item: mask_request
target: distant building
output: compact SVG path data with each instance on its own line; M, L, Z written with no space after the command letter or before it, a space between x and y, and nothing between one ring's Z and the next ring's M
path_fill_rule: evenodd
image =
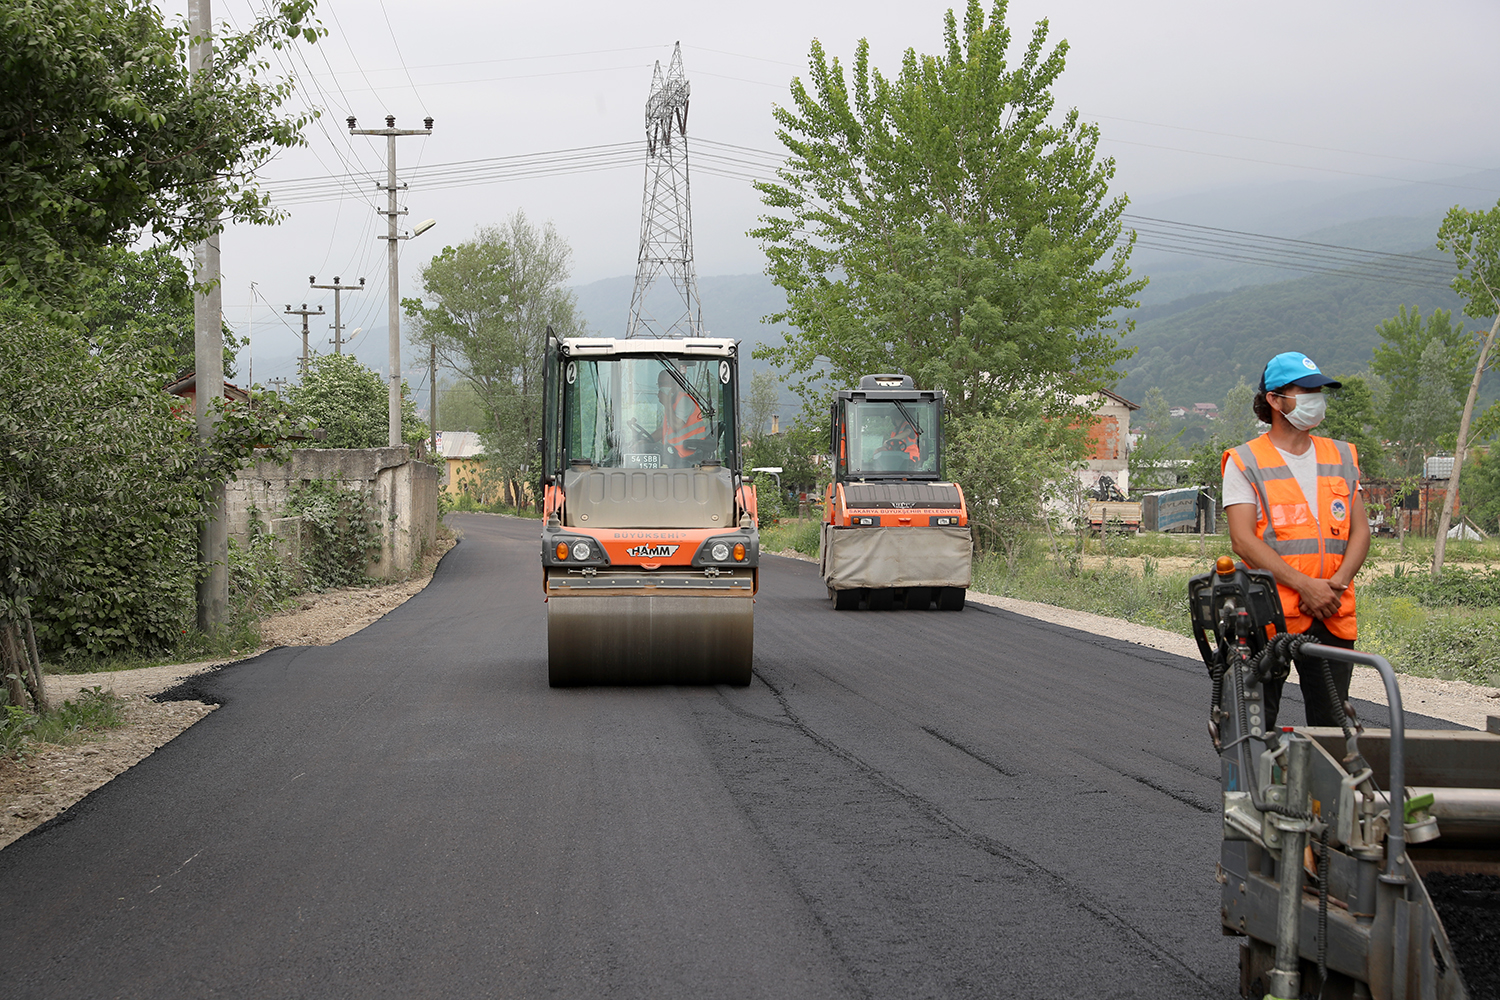
M1097 488L1101 476L1107 475L1124 494L1129 492L1128 446L1130 435L1130 415L1132 411L1140 409L1139 405L1109 390L1101 390L1090 398L1097 420L1089 430L1090 452L1086 467L1077 473L1085 489Z
M1172 418L1181 419L1185 418L1186 414L1186 410L1183 406L1170 407L1169 414Z
M437 436L438 453L445 461L445 479L442 485L443 490L452 495L468 492L481 502L488 502L482 482L483 457L485 450L478 431L440 431Z
M1218 406L1214 403L1195 403L1193 409L1195 414L1199 415L1211 420L1216 419L1218 415Z

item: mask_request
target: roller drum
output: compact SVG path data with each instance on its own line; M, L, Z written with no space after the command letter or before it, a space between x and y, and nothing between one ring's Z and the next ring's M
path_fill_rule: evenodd
M753 600L744 597L614 595L602 596L554 597L548 600L549 682L551 686L654 684L725 684L744 686L750 682L753 651Z

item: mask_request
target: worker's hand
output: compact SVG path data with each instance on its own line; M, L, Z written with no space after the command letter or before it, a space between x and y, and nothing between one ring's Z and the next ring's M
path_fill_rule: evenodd
M1338 610L1345 586L1332 581L1315 578L1308 576L1296 585L1300 600L1302 610L1311 616L1322 619L1334 615Z

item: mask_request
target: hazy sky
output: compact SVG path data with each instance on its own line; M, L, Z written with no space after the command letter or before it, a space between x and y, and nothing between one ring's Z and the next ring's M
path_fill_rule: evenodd
M435 118L433 136L398 140L401 171L416 167L404 199L407 226L431 216L438 226L402 247L402 294L417 294L417 270L433 253L522 208L534 222L551 221L574 249L574 283L633 273L639 234L644 155L618 154L619 165L583 174L502 179L491 164L481 185L438 188L446 164L643 141L643 109L655 60L666 62L679 39L691 85L690 150L710 153L708 141L776 152L771 106L787 100L790 77L804 74L811 38L847 62L859 37L869 38L874 64L894 76L903 50L937 51L948 1L835 2L497 4L458 0L320 0L318 14L329 36L274 60L301 83L292 104L324 108L306 149L286 153L264 173L273 190L286 193L291 217L277 228L233 228L222 237L225 318L242 333L253 323L256 381L296 374L285 358L298 348L284 304L332 307L332 292L308 292L308 276L366 279L367 291L345 295L346 327L363 327L355 349L374 366L384 358L386 263L372 175L384 176L384 140L348 137L344 118L356 114L362 127L380 127L388 113L404 128ZM1070 47L1057 98L1102 127L1101 150L1119 163L1115 187L1141 209L1179 194L1286 181L1372 186L1450 178L1500 165L1500 100L1489 47L1500 32L1500 6L1489 0L1213 3L1208 0L1023 0L1008 7L1018 59L1038 19L1050 20L1049 45L1066 39ZM764 172L705 157L692 179L696 268L704 275L760 272L762 254L745 232L755 224L759 203L747 180L708 172ZM214 0L214 19L245 25L254 7L246 0ZM298 202L306 178L346 177L323 201Z

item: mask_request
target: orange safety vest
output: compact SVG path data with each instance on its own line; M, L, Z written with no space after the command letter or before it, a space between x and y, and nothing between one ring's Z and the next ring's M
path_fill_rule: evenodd
M1292 567L1314 578L1328 579L1341 567L1351 530L1352 500L1359 477L1355 445L1326 437L1312 437L1317 463L1317 518L1313 514L1296 478L1267 434L1223 453L1221 471L1231 459L1244 474L1260 500L1256 534ZM1344 589L1337 613L1323 621L1333 635L1353 641L1357 636L1354 586ZM1300 596L1295 589L1277 584L1289 632L1302 634L1312 626L1312 617L1300 611Z
M663 415L663 440L666 445L674 449L680 457L687 457L693 454L693 449L687 446L688 440L707 437L708 427L701 410L689 394L679 391L674 395L672 404Z
M894 432L883 446L885 450L906 452L913 462L920 462L920 449L918 436L909 423L903 423L900 429Z

